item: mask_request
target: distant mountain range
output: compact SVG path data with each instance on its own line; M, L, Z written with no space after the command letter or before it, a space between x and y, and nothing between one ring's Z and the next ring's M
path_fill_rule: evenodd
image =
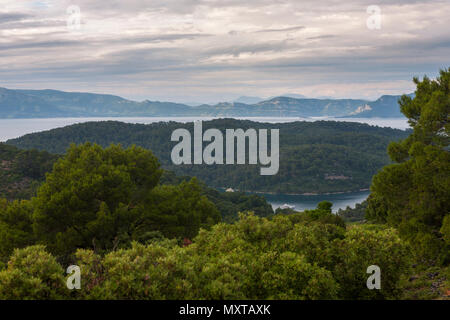
M137 117L192 116L237 117L364 117L403 117L398 106L398 100L401 96L391 96L385 95L374 101L355 99L316 99L281 96L257 102L258 97L242 97L237 100L246 102L227 102L210 105L206 104L195 106L178 103L145 100L141 102L131 101L118 96L103 94L68 92L53 90L16 90L0 88L0 118L42 118L65 117Z

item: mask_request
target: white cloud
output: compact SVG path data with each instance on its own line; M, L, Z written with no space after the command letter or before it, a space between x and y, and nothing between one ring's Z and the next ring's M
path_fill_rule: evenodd
M187 100L204 101L232 99L239 95L273 96L281 93L294 92L314 96L359 97L374 98L383 93L390 94L409 92L413 87L411 82L412 76L435 75L439 68L448 67L450 52L450 3L446 1L405 1L395 0L329 1L261 0L246 1L230 0L189 0L113 1L103 2L63 0L31 1L3 0L0 12L0 79L2 86L14 88L51 88L76 91L100 91L129 97L179 101ZM382 9L381 30L370 30L366 27L367 5L377 5ZM66 24L68 16L66 10L69 5L79 5L81 12L81 30L69 31Z

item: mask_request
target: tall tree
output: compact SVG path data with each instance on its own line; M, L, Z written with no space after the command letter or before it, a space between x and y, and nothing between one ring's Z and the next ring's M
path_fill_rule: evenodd
M447 236L448 228L443 227L444 218L448 221L450 213L450 155L449 151L450 133L449 113L450 109L450 68L439 71L440 75L434 81L425 76L422 81L414 77L414 82L417 87L414 98L403 96L399 102L402 112L408 119L409 123L413 129L413 133L407 138L400 142L394 142L389 145L388 150L389 155L396 163L385 167L374 177L371 189L372 193L368 200L367 218L383 222L398 227L401 235L410 241L419 257L430 260L438 260L443 263L450 263L450 250L449 243L444 241Z
M134 146L124 150L120 145L113 145L104 149L98 145L87 143L79 146L72 145L65 156L58 161L33 200L33 219L35 237L53 253L60 255L70 254L77 248L95 247L100 250L112 249L119 244L128 244L133 240L146 240L158 231L169 237L193 237L201 227L206 227L220 221L220 216L214 205L208 200L200 195L200 188L195 180L176 186L157 187L162 171L157 160L150 151Z

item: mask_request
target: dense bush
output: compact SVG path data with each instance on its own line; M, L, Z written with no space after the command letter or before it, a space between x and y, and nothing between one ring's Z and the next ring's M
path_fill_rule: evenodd
M163 236L170 238L193 238L200 228L207 228L220 221L221 217L215 206L202 194L202 190L195 178L176 185L158 185L162 171L157 160L150 151L134 146L124 150L120 145L113 145L104 149L97 145L87 143L79 146L72 145L66 156L61 158L55 163L53 171L47 175L46 180L38 190L37 196L30 200L10 202L0 200L0 259L3 263L14 249L34 244L44 244L48 251L66 260L79 248L93 248L99 252L128 247L134 240L143 242Z
M51 172L54 164L61 156L52 155L44 151L28 150L22 150L10 145L0 143L0 197L4 197L10 201L27 199L28 200L35 196L39 187L45 180L46 174ZM201 194L206 196L218 209L222 217L223 221L232 222L238 219L238 212L250 210L255 212L257 216L268 216L274 213L272 207L262 195L247 194L242 192L221 192L199 181L202 190ZM184 181L189 181L193 177L187 176L178 176L172 171L164 170L159 182L160 185L178 185Z
M157 185L161 172L158 161L149 151L135 147L125 150L118 146L114 146L104 149L99 146L88 144L80 146L72 145L66 156L55 164L52 172L47 175L46 181L40 188L34 201L34 225L35 231L52 252L59 254L70 253L74 248L91 246L94 238L99 246L103 248L112 248L114 239L131 232L133 223L138 220L139 214L135 207L141 203L143 198Z
M44 246L32 246L22 249L16 249L11 257L6 269L0 272L0 299L61 299L68 296L69 293L65 283L63 268L57 262L53 256L46 252Z
M345 221L352 222L361 222L365 220L366 211L367 207L367 202L366 200L361 203L357 203L354 208L350 208L352 207L348 206L344 209L339 209L337 213L337 215L344 219Z
M334 267L333 274L341 289L340 294L342 298L351 299L356 296L365 299L387 299L398 298L401 294L401 289L399 283L402 275L407 275L410 271L411 259L409 251L409 247L402 242L394 229L376 230L369 230L365 227L354 227L347 232L344 239L333 243L332 251L333 263ZM381 290L367 290L365 281L368 277L366 270L369 265L376 265L380 267L382 283Z
M407 246L401 241L394 230L380 227L354 227L347 231L336 224L302 219L303 212L293 215L278 215L270 219L257 217L252 214L241 214L240 219L234 224L218 223L209 230L202 229L191 245L179 246L175 240L152 240L146 245L135 242L127 249L120 249L104 254L99 254L87 249L78 249L72 262L81 268L82 289L74 292L60 290L64 280L63 268L39 246L15 251L6 270L0 272L0 297L7 300L16 297L26 298L51 299L59 298L78 299L387 299L400 297L399 284L402 275L408 274L409 259ZM381 268L381 290L370 290L366 287L367 267L375 264Z
M33 234L32 217L33 209L30 202L25 200L8 203L5 199L0 199L0 261L6 261L15 248L21 248L34 243L35 239Z

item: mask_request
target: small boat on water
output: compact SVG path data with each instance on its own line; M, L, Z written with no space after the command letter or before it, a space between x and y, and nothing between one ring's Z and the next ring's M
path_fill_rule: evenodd
M293 209L296 207L292 205L290 205L285 203L284 205L280 206L280 209Z

